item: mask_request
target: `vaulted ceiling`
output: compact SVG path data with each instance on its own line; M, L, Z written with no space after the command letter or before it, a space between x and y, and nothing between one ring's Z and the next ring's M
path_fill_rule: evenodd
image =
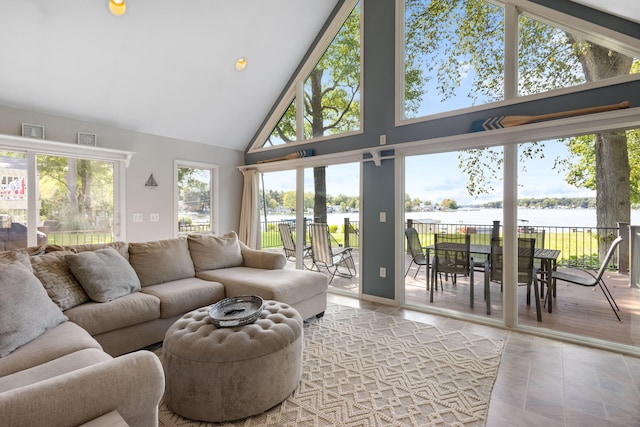
M3 3L0 17L0 105L75 119L136 131L241 150L246 147L334 8L338 0L127 0L127 13L119 18L108 13L107 0L22 0ZM640 2L628 0L574 0L579 3L640 22ZM247 58L247 68L241 72L235 71L234 64L238 57Z

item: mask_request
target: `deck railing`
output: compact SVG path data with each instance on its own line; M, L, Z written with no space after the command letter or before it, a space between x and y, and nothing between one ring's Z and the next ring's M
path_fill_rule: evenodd
M343 225L330 225L329 227L332 246L359 247L359 222L350 220L345 217ZM282 247L282 241L278 229L278 224L282 222L288 222L292 227L294 234L298 231L295 220L281 220L279 221L273 221L261 222L261 247L264 249ZM307 224L311 223L312 219L306 218L303 229L307 230ZM308 232L305 235L305 241L309 243L310 239Z
M518 234L523 237L532 237L537 239L536 247L561 250L557 266L591 268L599 268L599 248L608 248L618 235L618 228L546 226L528 225L526 226L518 227ZM415 228L418 232L423 246L433 245L433 237L435 233L457 233L470 235L471 244L478 244L489 245L492 235L502 236L502 225L497 222L491 225L483 224L464 224L424 223L417 220L408 220L406 226ZM610 267L617 266L617 256L615 256Z

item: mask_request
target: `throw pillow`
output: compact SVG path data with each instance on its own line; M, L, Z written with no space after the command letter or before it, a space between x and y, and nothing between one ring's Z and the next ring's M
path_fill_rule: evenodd
M21 263L31 272L33 272L29 255L25 251L21 250L13 250L9 251L0 252L0 265L8 264L15 261L19 261Z
M0 312L2 316L2 322L0 322L0 357L5 357L17 348L30 342L49 329L54 327L68 319L50 299L38 279L19 261L0 266Z
M224 235L220 236L194 234L188 236L189 248L192 260L196 271L201 271L231 267L242 266L244 262L237 234L232 231Z
M93 251L88 251L64 256L71 271L92 300L98 302L106 302L136 292L140 290L140 281L132 267L115 249L109 247Z
M59 306L63 311L68 309L90 301L90 298L70 270L65 260L65 256L76 253L72 251L56 251L30 258L34 274L40 281L46 290L51 300Z
M176 238L148 242L134 243L129 243L129 261L139 277L142 287L181 279L190 278L195 276L194 266L190 256L186 237L180 237Z

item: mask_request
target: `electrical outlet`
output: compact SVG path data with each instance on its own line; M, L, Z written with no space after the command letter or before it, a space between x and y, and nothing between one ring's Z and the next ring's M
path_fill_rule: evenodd
M386 135L380 135L380 145L386 145Z
M152 222L158 222L160 219L160 214L158 213L150 213L149 216L149 220Z
M386 278L386 268L384 267L380 267L380 271L379 273L381 274L379 274L381 278Z
M133 222L143 222L144 218L144 217L143 213L133 213Z
M380 212L379 217L379 221L382 223L386 222L386 212Z

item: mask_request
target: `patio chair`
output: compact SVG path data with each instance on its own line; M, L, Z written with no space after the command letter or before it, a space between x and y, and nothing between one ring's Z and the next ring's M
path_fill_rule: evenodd
M457 275L469 276L470 284L470 307L474 308L474 278L473 259L470 252L470 236L467 234L454 234L436 233L434 236L434 258L432 272L433 283L435 284L439 276L442 287L442 273L452 276L452 284L457 284ZM430 302L433 302L433 286L431 289Z
M542 321L541 314L540 293L537 273L538 269L534 266L535 244L535 239L529 238L518 238L518 242L517 283L527 286L526 302L529 306L531 303L531 288L533 285L536 305L536 316L538 321ZM485 274L485 297L487 301L487 314L490 314L490 281L499 282L501 285L501 292L503 288L503 254L502 239L493 237L491 241L491 250L490 259L486 261L485 269L488 274Z
M336 275L342 277L351 278L356 275L355 263L352 256L352 247L331 248L329 241L330 235L328 225L323 223L313 223L309 225L311 236L311 256L313 263L312 267L319 271L323 267L331 274L330 284Z
M539 231L532 229L528 229L525 231L518 232L518 238L530 238L535 239L535 249L545 249L545 230L543 229ZM538 270L539 273L541 269L541 260L538 259L534 259L534 265Z
M415 264L419 267L414 275L415 279L422 266L430 267L430 260L427 259L425 252L425 247L423 247L420 241L419 236L415 228L405 228L405 234L407 242L407 248L412 258L411 262L408 267L405 273L405 278L413 264ZM427 291L429 285L427 279Z
M284 253L288 260L295 260L296 256L296 251L295 242L293 237L292 228L290 223L283 222L278 224L278 228L282 242L283 246ZM311 247L310 245L306 245L303 250L303 259L310 257Z
M587 274L576 274L563 271L552 271L552 280L561 280L578 285L588 287L594 287L597 285L601 288L611 308L619 321L621 321L617 311L620 311L612 295L603 279L603 276L618 246L624 239L619 235L612 243L596 274L589 270L576 267L571 267ZM550 291L545 295L549 298Z

